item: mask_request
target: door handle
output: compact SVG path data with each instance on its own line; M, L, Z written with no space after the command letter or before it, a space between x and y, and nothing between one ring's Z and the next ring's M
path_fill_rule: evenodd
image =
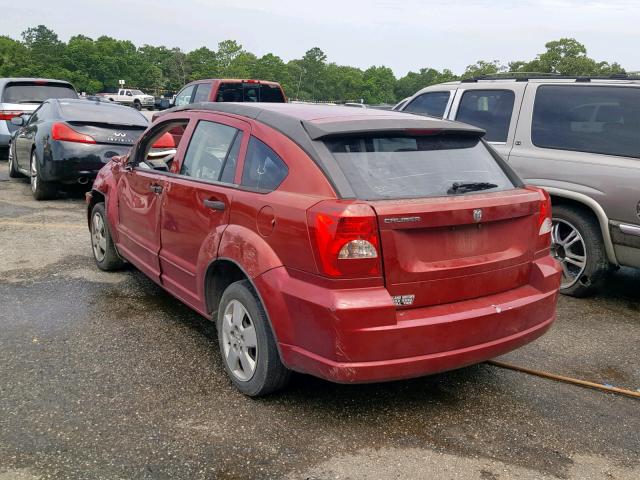
M216 210L222 211L225 210L226 206L224 202L215 200L209 200L205 199L203 202L204 206L211 209Z
M156 184L152 184L151 186L150 184L150 190L155 193L158 194L162 193L163 189L164 188L160 185Z

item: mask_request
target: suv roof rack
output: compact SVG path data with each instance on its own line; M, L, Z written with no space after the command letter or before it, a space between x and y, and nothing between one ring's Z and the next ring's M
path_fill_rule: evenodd
M524 72L509 72L505 73L499 73L487 75L483 75L461 80L461 83L474 83L483 80L514 80L523 82L535 79L571 79L577 82L589 82L592 80L631 80L640 81L640 75L636 74L628 75L630 74L622 73L600 76L583 76L579 75L575 76L550 73Z

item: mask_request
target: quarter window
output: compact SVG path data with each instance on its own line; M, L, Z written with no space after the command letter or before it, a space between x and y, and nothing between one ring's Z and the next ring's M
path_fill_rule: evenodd
M540 86L536 93L532 122L532 143L538 147L640 158L640 89L634 88L602 86L549 86Z
M463 95L458 110L456 120L482 128L486 131L485 140L492 142L498 142L503 143L507 141L508 133L514 105L515 97L514 93L509 90L468 90Z
M211 181L219 181L222 172L229 155L230 149L239 132L237 129L217 123L206 121L200 121L197 126L190 141L181 169L181 174L189 177Z
M211 83L199 83L192 100L190 103L194 103L205 102L209 101L209 97L211 90Z
M413 113L440 118L444 117L446 109L450 96L450 92L428 92L417 97L406 106L403 111Z
M271 191L277 188L288 174L288 168L281 158L269 147L261 141L251 136L249 143L243 170L242 181L242 185L254 189L265 191Z

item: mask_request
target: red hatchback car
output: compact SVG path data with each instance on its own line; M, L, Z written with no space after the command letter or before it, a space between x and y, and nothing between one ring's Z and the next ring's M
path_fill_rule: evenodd
M373 382L414 377L462 367L508 352L541 336L554 321L561 269L550 255L550 200L543 190L524 186L506 163L482 140L483 131L467 125L406 114L332 106L277 104L202 103L182 107L158 119L137 142L127 157L115 158L101 170L87 199L93 251L98 268L111 271L128 261L177 298L217 324L220 349L228 375L237 388L247 395L263 395L284 386L292 369L338 382Z

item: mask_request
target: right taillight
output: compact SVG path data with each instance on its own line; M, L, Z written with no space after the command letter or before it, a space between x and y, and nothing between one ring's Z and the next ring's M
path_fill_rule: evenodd
M538 192L541 196L537 225L537 252L544 251L545 253L549 251L551 244L552 218L552 208L550 196L546 190L536 187L527 186L526 188L529 190Z
M375 213L369 205L328 201L319 203L310 209L307 213L308 226L317 265L323 275L338 278L352 278L380 276L382 272L380 254L380 246L377 221Z

